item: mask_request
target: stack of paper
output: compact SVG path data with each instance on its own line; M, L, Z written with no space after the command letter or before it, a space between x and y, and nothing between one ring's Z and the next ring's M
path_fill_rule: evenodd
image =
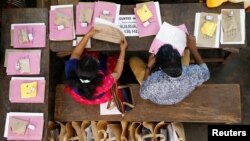
M41 50L22 50L10 49L6 49L5 58L5 67L7 67L6 71L7 73L7 75L27 75L40 74L40 66L41 54Z
M22 24L11 24L11 45L15 48L34 48L45 47L46 45L46 27L45 23L24 23Z
M195 18L195 23L194 34L196 37L196 41L197 47L204 47L219 48L219 44L220 30L221 17L219 14L211 13L207 13L201 12L203 13L196 13ZM215 32L209 36L205 34L204 33L202 29L206 28L207 22L214 23L209 25L212 25L213 27L209 29L216 27ZM215 25L217 26L214 26Z
M110 102L108 102L100 104L100 115L120 115L121 113L117 108L115 104L114 102L111 102L111 105L115 105L115 106L110 109L107 108L109 103Z
M136 21L139 34L139 37L143 37L147 36L156 35L158 32L162 23L161 19L159 3L157 2L148 2L144 3L136 4L136 9L135 7L134 12L136 16Z
M50 15L49 18L50 31L49 36L50 40L56 41L73 40L75 37L74 19L73 12L73 5L58 5L56 6L51 6L50 12L49 15Z
M187 30L185 25L183 24L177 27L169 24L170 23L164 22L161 27L159 32L157 34L150 47L149 52L155 54L157 53L159 48L164 44L170 44L175 48L177 49L180 54L181 55L182 55L184 50L186 46L186 36Z
M80 2L76 7L76 35L83 35L85 34L91 29L92 25L93 15L95 3L87 2Z
M9 93L9 100L13 103L44 103L45 91L45 81L44 77L12 77L10 82ZM30 85L35 87L26 87ZM35 85L32 85L33 84Z
M94 37L92 38L105 41L119 44L124 37L124 34L122 30L120 30L120 28L111 22L108 21L103 19L97 18L96 17L95 22L94 28L98 30L100 32L98 32L92 36Z
M42 140L43 131L44 123L44 114L42 113L33 113L15 112L9 112L11 113L7 113L5 125L4 137L8 140Z
M113 3L109 2L97 1L99 2L95 2L94 15L93 17L94 21L93 23L95 23L95 18L99 18L104 19L113 23L116 25L118 25L118 21L120 10L120 4Z
M245 42L245 10L243 9L222 9L221 12L221 18L222 22L221 27L221 35L220 40L221 44L244 44ZM231 12L231 16L230 14Z

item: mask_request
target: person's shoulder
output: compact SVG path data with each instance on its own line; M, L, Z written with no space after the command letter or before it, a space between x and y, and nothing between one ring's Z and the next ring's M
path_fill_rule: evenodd
M201 63L203 64L191 64L188 66L183 66L184 69L188 69L197 68L207 68L207 67L206 63Z

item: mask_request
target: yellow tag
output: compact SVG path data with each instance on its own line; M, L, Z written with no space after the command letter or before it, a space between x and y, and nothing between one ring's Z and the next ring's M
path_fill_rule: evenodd
M31 98L36 97L37 93L37 82L32 82L30 83L22 83L20 87L21 89L21 98Z
M201 32L206 35L212 37L213 36L215 31L216 31L217 24L213 22L209 21L205 21L207 22L204 22L201 28Z
M141 21L143 22L147 21L153 16L151 12L147 6L146 4L143 4L141 8L139 8L136 12Z

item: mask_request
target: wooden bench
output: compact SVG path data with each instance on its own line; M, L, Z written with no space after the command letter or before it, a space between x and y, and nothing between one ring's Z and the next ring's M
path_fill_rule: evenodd
M189 96L185 100L180 103L176 105L168 106L157 105L150 102L150 101L141 99L139 95L139 85L135 84L130 85L132 88L135 105L134 109L126 113L125 118L120 115L100 115L100 110L99 105L93 106L89 106L81 105L75 102L69 95L64 92L64 84L59 84L56 88L55 114L54 116L55 120L64 121L71 121L94 120L119 121L123 119L129 121L164 121L169 122L173 121L184 122L199 122L222 123L241 123L241 111L240 90L240 86L237 84L205 84L199 87Z

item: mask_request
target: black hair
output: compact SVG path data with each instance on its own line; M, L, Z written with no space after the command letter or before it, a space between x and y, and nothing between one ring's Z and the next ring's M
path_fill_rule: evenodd
M95 90L97 86L102 84L102 74L100 74L98 68L98 64L97 60L92 57L88 55L86 55L78 61L76 67L75 71L74 71L70 73L67 81L64 82L70 86L70 87L74 89L75 87L77 90L79 95L84 98L89 99L93 99L93 97ZM81 80L88 80L91 82L87 83L82 83Z
M181 75L182 71L181 57L178 51L179 50L174 49L172 45L168 44L165 44L161 46L156 55L156 65L167 74L171 76L172 77L177 77Z

